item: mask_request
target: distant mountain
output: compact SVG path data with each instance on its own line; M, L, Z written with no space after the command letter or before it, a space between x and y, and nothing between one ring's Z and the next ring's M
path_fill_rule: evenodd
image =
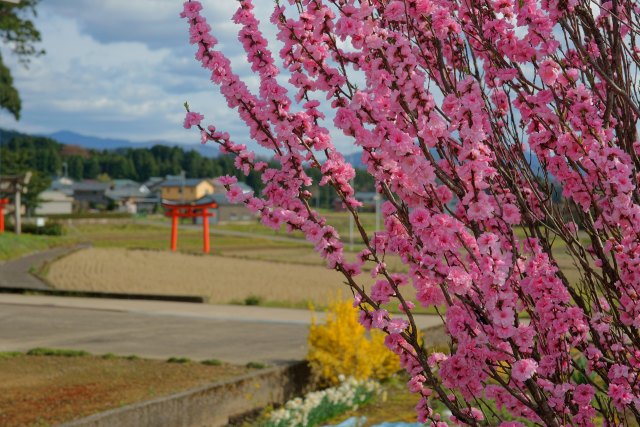
M204 157L213 158L219 156L219 151L217 147L210 143L205 145L197 144L182 144L174 142L160 140L156 140L143 142L135 142L124 139L104 138L79 134L71 131L64 130L45 135L63 144L77 145L88 149L101 150L114 150L122 148L150 148L156 145L175 146L188 150L192 150L197 152ZM346 161L350 163L355 169L366 169L361 159L362 152L358 151L344 155ZM538 175L542 175L542 168L539 161L535 155L528 151L525 156L529 162L534 173ZM439 159L438 153L433 150L434 158Z
M362 152L358 151L353 153L344 155L345 160L349 163L356 169L364 169L365 167L361 159Z
M156 145L174 146L189 150L195 151L205 157L211 158L219 156L218 148L211 144L204 145L196 144L182 144L174 142L158 140L142 142L135 142L124 139L104 138L79 134L71 131L64 130L45 135L63 144L76 145L89 149L98 150L114 150L124 148L130 148L134 149L141 148L150 148Z
M147 146L143 143L135 143L131 141L123 139L117 139L105 138L83 135L71 131L63 130L57 132L45 135L61 143L66 144L77 145L88 149L101 150L107 150L119 148L144 148Z
M543 169L541 164L539 160L535 154L528 150L525 154L525 158L531 167L532 172L539 176L543 174ZM361 159L361 151L348 154L344 155L345 160L351 164L355 169L367 169ZM440 157L436 150L432 148L431 152L435 159L439 159Z

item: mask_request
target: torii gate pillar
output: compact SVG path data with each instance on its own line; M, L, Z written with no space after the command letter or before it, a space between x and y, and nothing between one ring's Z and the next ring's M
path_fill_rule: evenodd
M5 214L5 210L4 210L6 205L9 204L9 199L6 198L0 199L0 234L5 232L5 220L4 216Z

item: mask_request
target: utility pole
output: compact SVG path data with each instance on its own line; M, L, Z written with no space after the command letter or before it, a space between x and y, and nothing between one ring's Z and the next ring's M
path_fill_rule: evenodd
M27 192L28 188L27 186L32 175L31 171L27 171L24 175L10 176L0 176L0 192L6 194L14 193L14 213L15 233L19 235L21 232L21 198L22 194Z
M350 251L354 251L354 223L353 216L349 211L349 235L350 247ZM352 188L354 188L354 179L352 178L350 183ZM355 196L355 188L354 190L354 198Z
M21 194L27 192L27 186L29 182L32 175L31 171L27 171L23 176L18 178L15 185L15 231L17 235L21 234L21 198Z
M17 186L14 201L14 208L15 230L15 234L20 236L21 232L21 190Z
M180 174L181 180L181 200L184 205L185 199L185 186L186 174L184 170L181 170Z

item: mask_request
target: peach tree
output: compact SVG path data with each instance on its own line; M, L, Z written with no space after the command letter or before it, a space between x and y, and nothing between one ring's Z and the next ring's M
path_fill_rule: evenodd
M270 19L280 41L278 62L262 34L250 0L240 0L232 21L239 25L238 39L260 84L253 92L232 69L230 61L219 49L198 1L186 1L181 16L189 22L190 42L197 47L196 59L211 73L211 79L248 128L253 142L272 153L278 168L256 160L255 151L233 141L227 132L205 125L201 114L188 110L184 127L197 127L203 142L212 141L234 156L236 166L245 173L260 171L265 186L261 194L243 193L232 176L223 179L230 201L244 203L269 227L301 230L330 268L341 272L353 293L362 325L386 332L386 346L398 355L411 378L407 386L417 395L418 420L434 426L458 425L551 426L632 425L640 420L640 222L639 63L640 5L633 0L291 0L286 5L276 4ZM330 137L331 126L362 151L362 160L383 198L384 229L369 234L363 226L351 182L354 172ZM364 245L355 262L348 262L340 235L309 203L311 185L331 186L354 219ZM449 355L421 347L412 311L416 304L438 310L450 339ZM558 262L559 249L565 250L578 275L569 278ZM384 257L394 254L406 265L406 273L389 272ZM447 421L429 407L436 399L453 413ZM370 289L358 282L364 267L377 279ZM323 177L315 184L308 173L309 168L317 168ZM388 313L397 304L403 314Z

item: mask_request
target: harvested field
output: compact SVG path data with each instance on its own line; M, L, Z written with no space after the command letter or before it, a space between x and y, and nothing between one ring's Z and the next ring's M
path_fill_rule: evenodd
M268 302L277 302L281 305L302 306L308 301L323 306L341 290L346 297L347 291L340 273L318 266L293 264L207 255L192 255L159 251L95 248L82 250L55 262L48 269L47 278L57 289L162 294L197 295L208 297L211 303L241 302L251 295ZM367 274L363 274L361 282L371 284L372 280Z
M227 365L207 366L196 362L181 364L153 360L116 358L105 358L94 356L70 357L17 355L13 357L0 357L0 425L5 427L40 426L54 425L132 403L147 400L242 375L251 370L244 367Z

